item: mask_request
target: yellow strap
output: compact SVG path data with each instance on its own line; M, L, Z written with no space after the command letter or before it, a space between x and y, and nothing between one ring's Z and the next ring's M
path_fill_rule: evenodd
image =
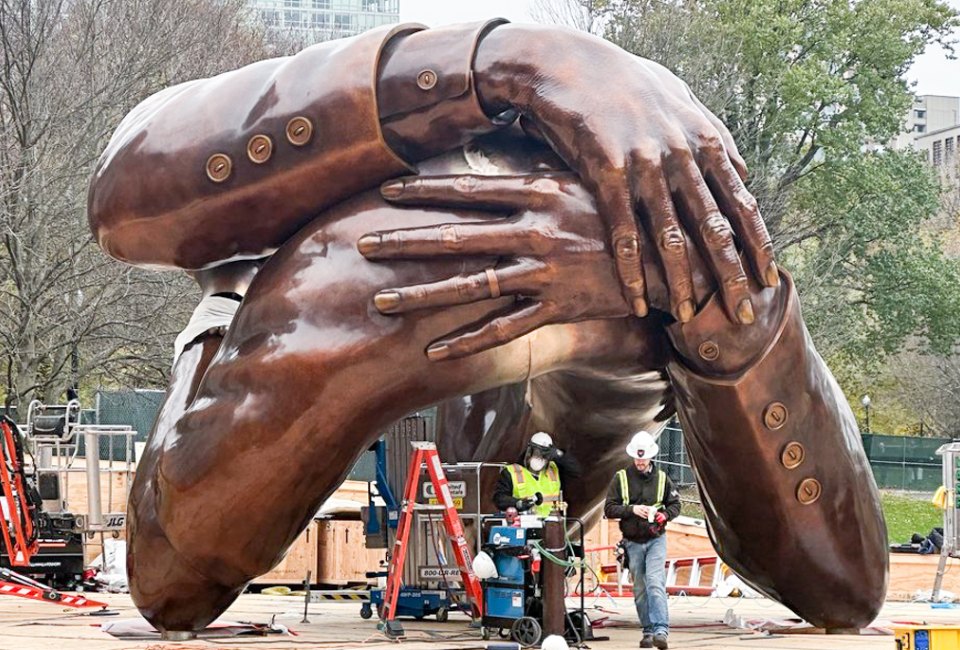
M658 470L658 481L657 500L653 507L657 508L661 507L663 499L665 489L666 479L666 474L662 470Z
M629 505L629 491L626 471L625 469L617 472L617 474L620 484L621 496L624 506Z

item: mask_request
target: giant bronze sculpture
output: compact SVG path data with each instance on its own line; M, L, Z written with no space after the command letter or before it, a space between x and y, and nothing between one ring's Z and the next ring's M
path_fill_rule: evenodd
M360 455L388 425L413 410L440 403L445 417L440 444L450 460L513 458L533 428L547 429L591 471L566 494L574 513L587 513L602 497L628 435L679 413L714 542L723 559L747 581L817 625L833 629L864 626L876 615L887 585L886 534L877 494L850 408L806 335L793 282L775 264L765 227L741 176L746 172L727 129L669 71L586 34L494 22L429 30L414 25L378 30L163 91L138 106L121 124L97 166L89 197L90 224L103 250L128 263L188 270L205 295L181 338L168 395L138 468L129 508L129 565L132 594L143 615L168 635L201 629L226 609L252 578L272 568ZM491 423L477 416L477 409L497 412Z

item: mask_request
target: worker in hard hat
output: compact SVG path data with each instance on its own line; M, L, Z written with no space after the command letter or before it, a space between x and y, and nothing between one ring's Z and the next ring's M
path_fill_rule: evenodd
M669 622L666 589L666 565L667 549L665 533L666 522L679 516L681 504L679 493L666 473L655 466L654 459L660 448L651 433L641 431L634 435L626 447L627 454L632 460L631 465L617 472L609 487L604 509L605 517L612 519L619 519L627 561L632 581L636 608L643 630L640 648L668 648Z
M495 488L493 499L495 506L502 512L514 507L520 513L529 512L545 518L557 506L560 499L563 481L579 476L580 468L573 458L556 447L551 436L545 432L537 432L531 438L526 448L522 461L504 467Z

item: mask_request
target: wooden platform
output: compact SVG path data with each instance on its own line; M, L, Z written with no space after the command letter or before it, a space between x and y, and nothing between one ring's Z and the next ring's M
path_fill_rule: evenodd
M266 623L273 619L295 631L297 636L244 637L176 643L148 640L115 639L98 628L100 623L110 618L97 618L42 603L7 597L0 601L0 650L197 650L205 648L262 648L266 650L294 650L304 648L396 648L396 644L385 640L376 629L375 620L360 620L358 603L327 602L309 606L309 623L302 624L303 598L244 595L224 615L227 620ZM670 636L671 648L710 648L716 650L890 650L895 646L892 636L829 636L806 633L768 634L724 625L724 616L738 616L753 623L792 616L785 608L765 600L669 598L672 629ZM407 635L402 645L406 648L486 648L478 630L469 628L467 617L454 613L447 623L403 621ZM603 599L594 602L588 599L592 619L607 617L612 627L596 630L610 640L589 642L590 647L599 650L636 649L640 636L632 601ZM884 623L912 621L944 624L960 620L960 609L933 609L926 604L889 603L880 614ZM124 619L138 616L128 596L102 595Z

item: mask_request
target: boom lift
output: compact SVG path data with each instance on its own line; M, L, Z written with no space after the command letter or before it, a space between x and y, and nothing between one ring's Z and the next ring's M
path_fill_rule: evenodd
M37 486L36 470L29 473L24 461L23 440L16 424L4 414L0 419L0 434L2 438L0 470L0 486L2 490L2 531L3 549L10 564L15 567L30 567L32 559L46 546L57 547L66 546L66 542L40 540L41 532L50 529L50 520L43 513L41 496ZM106 610L107 604L77 595L64 593L8 568L0 567L0 595L8 595L54 603L75 608L98 607Z

